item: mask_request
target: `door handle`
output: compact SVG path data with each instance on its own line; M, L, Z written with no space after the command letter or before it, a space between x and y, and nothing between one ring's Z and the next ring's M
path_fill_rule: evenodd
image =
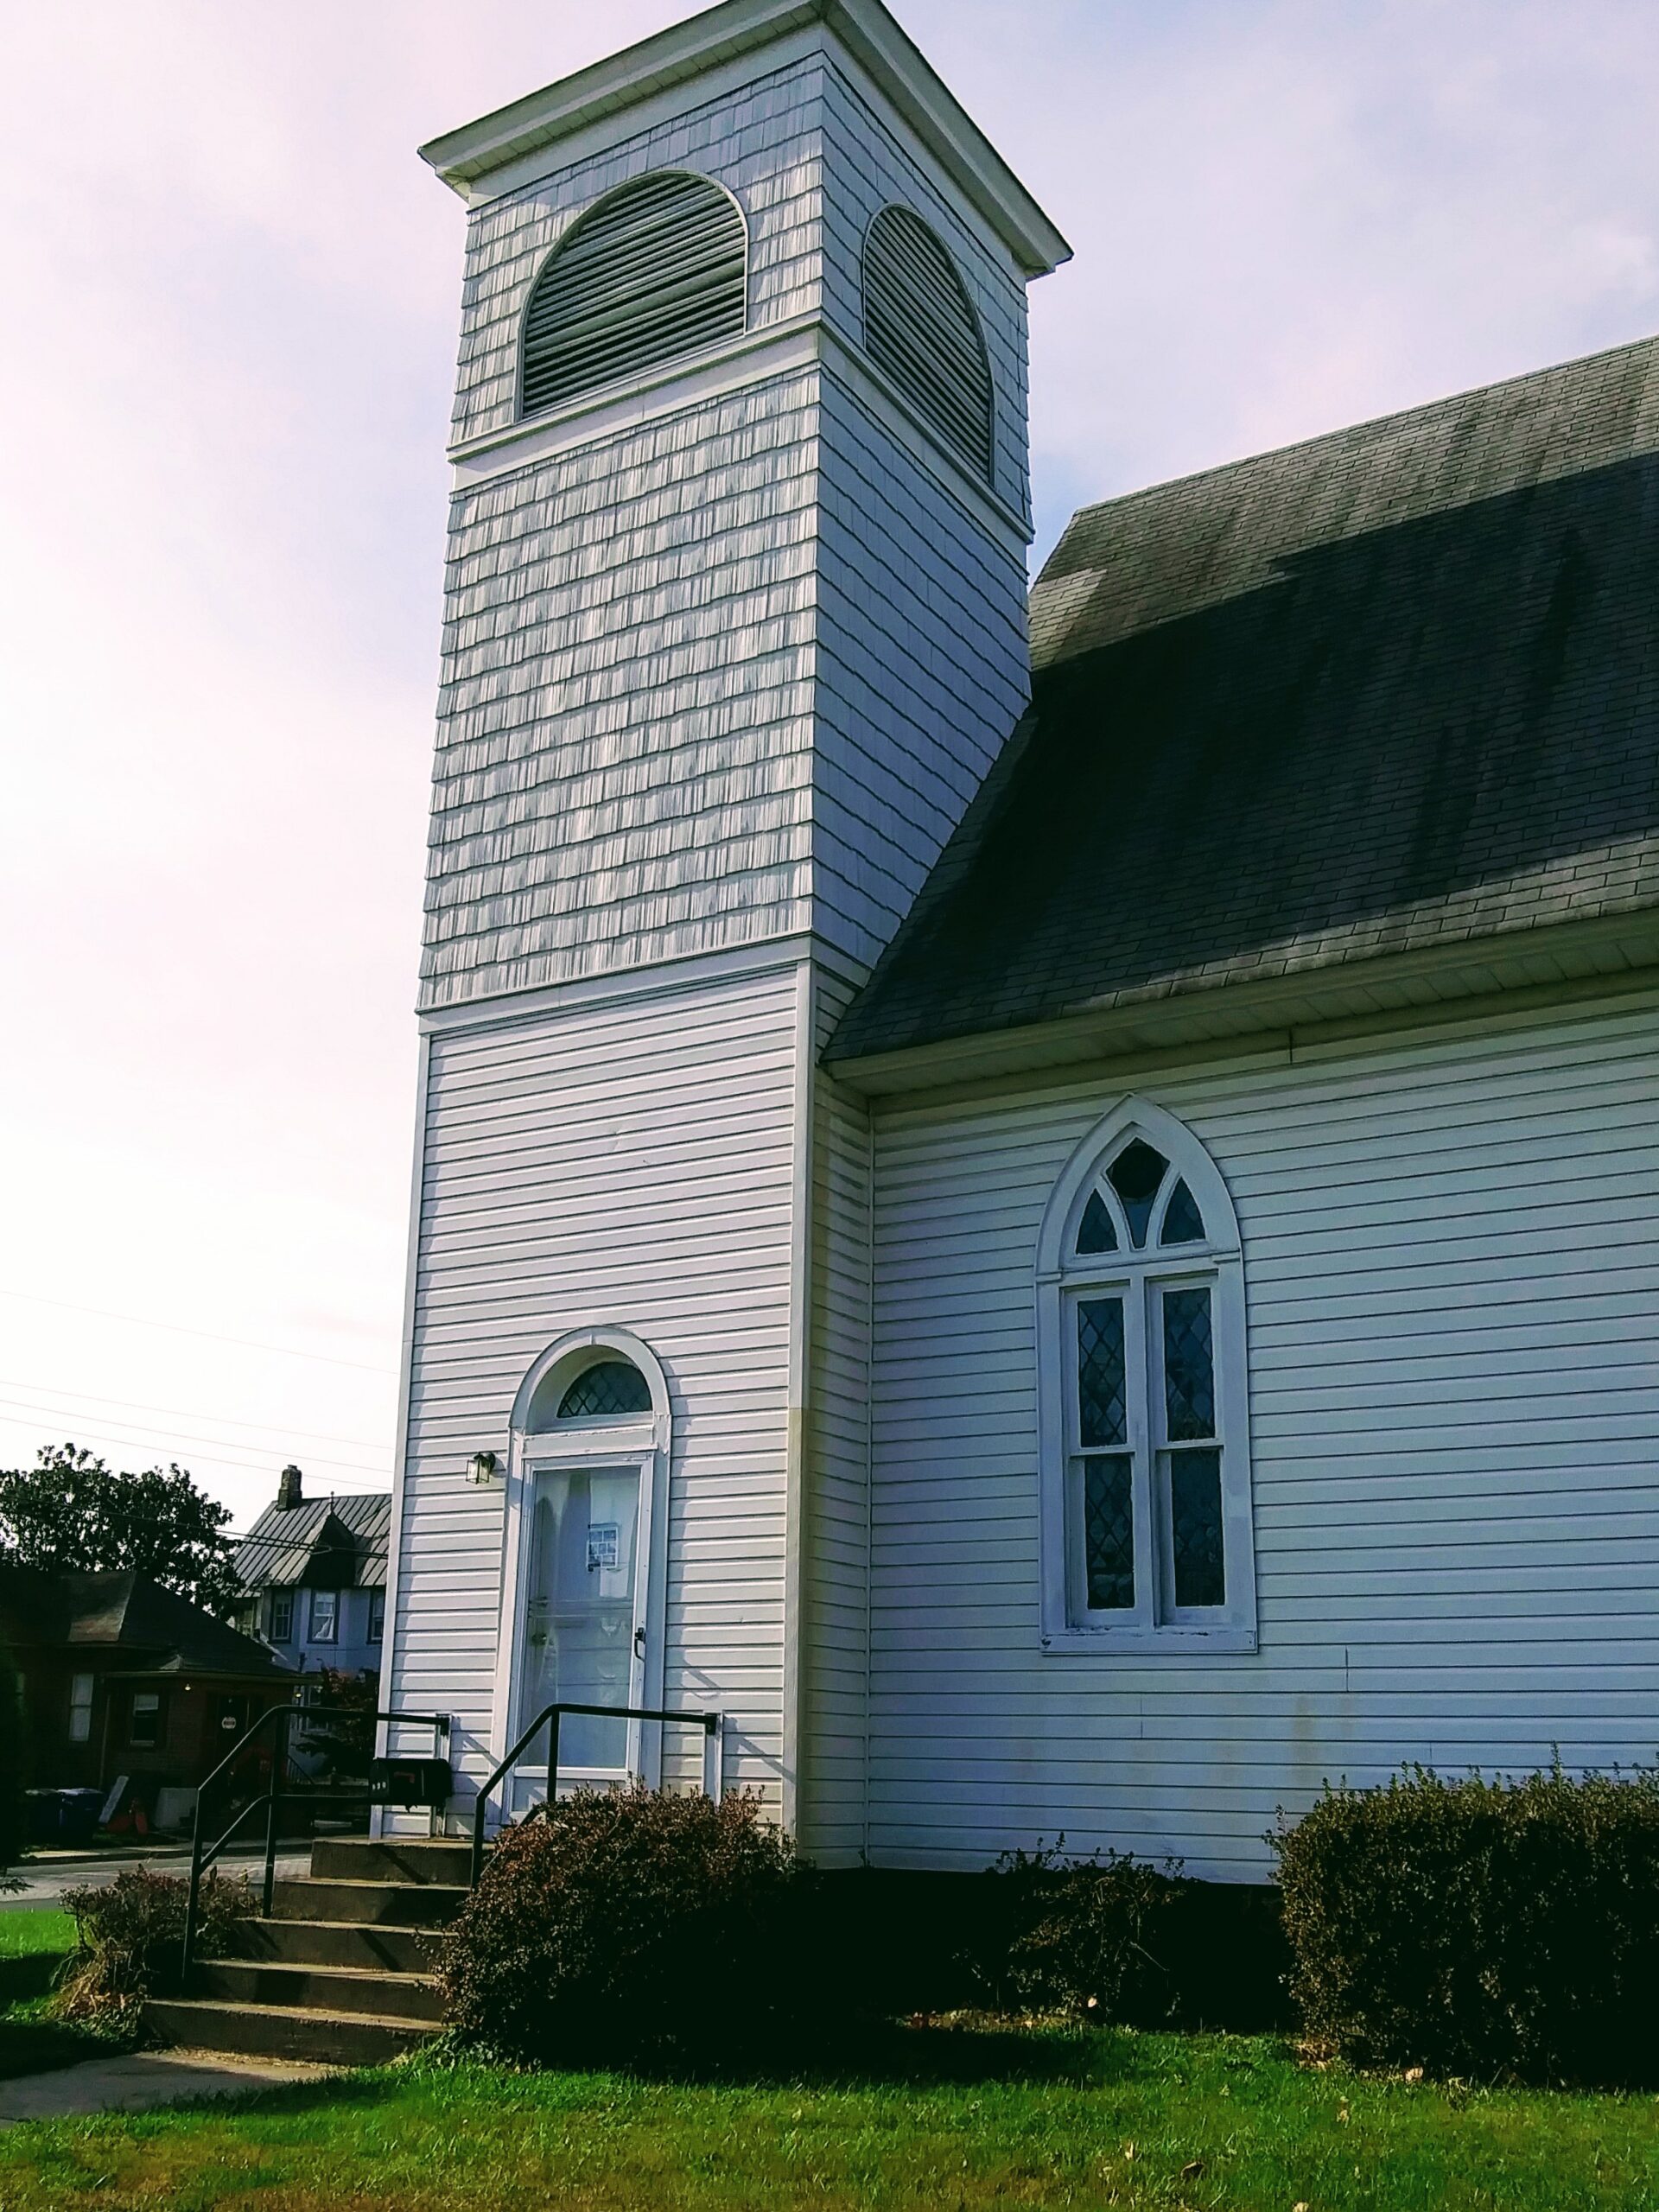
M633 1636L633 1651L636 1661L643 1661L645 1655L646 1641L645 1631L642 1626L635 1629Z

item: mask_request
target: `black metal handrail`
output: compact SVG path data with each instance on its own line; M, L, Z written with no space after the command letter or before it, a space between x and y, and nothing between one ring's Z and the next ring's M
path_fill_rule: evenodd
M488 1798L544 1726L549 1727L548 1796L550 1802L556 1796L560 1722L563 1715L573 1714L685 1725L702 1728L706 1737L717 1742L723 1716L713 1712L683 1712L557 1701L543 1708L490 1775L478 1792L474 1806L469 1887L477 1887L482 1866Z
M267 1708L197 1788L193 1825L192 1857L181 1965L187 1976L192 1964L199 1924L200 1882L248 1817L264 1803L266 1817L262 1914L270 1918L273 1902L279 1809L290 1749L289 1729L296 1717L307 1722L349 1717L365 1722L395 1722L432 1726L436 1741L447 1740L451 1725L449 1715L380 1711L372 1714L364 1708L308 1704L296 1700ZM224 1832L210 1845L205 1841L204 1814L209 1791L244 1756L270 1723L276 1737L264 1797L253 1796L239 1808ZM302 1793L308 1802L355 1800L365 1793L361 1788L348 1790L308 1789Z

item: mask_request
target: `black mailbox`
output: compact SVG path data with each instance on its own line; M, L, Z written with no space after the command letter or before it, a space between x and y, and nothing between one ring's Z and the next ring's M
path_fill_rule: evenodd
M371 1796L373 1802L410 1809L437 1809L446 1806L453 1792L452 1773L448 1761L439 1758L376 1758L371 1770Z

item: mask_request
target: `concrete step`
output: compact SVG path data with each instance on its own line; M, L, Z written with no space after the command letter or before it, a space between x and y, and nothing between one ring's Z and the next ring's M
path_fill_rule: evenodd
M418 2046L435 2032L430 2026L404 2019L287 2006L261 2006L205 1999L150 1999L144 2006L145 2024L159 2040L175 2046L355 2066L380 2064Z
M314 1878L375 1881L419 1885L466 1886L470 1876L470 1845L458 1840L390 1838L378 1840L360 1837L317 1838L313 1844L311 1871Z
M454 1917L468 1893L463 1887L434 1884L397 1884L380 1881L311 1878L278 1880L273 1887L272 1916L279 1919L428 1927L442 1926Z
M438 2026L442 2019L442 2001L436 1981L426 1976L337 1965L290 1964L278 1961L216 1960L198 1964L193 1992L202 1998L257 2009L281 2006L324 2013L350 2013Z
M276 1919L246 1922L236 1933L235 1956L302 1966L342 1966L397 1974L429 1974L435 1970L440 1933L412 1927L355 1923Z

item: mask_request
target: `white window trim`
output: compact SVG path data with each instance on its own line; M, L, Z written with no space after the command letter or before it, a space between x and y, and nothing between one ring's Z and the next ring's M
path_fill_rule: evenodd
M85 1744L90 1742L96 1677L88 1672L72 1675L71 1681L67 1740L72 1744Z
M1122 1100L1073 1153L1051 1197L1039 1238L1036 1288L1039 1404L1040 1645L1050 1655L1250 1653L1257 1645L1243 1262L1236 1212L1219 1171L1192 1133L1173 1116L1141 1098ZM1147 1328L1154 1290L1203 1281L1211 1285L1217 1429L1223 1449L1223 1521L1228 1603L1211 1625L1188 1616L1154 1618L1163 1572L1147 1513L1136 1511L1136 1615L1119 1623L1097 1614L1080 1620L1074 1581L1082 1560L1071 1503L1070 1408L1075 1387L1075 1306L1080 1294L1124 1289L1128 1356L1147 1376L1147 1394L1131 1393L1130 1407L1154 1402ZM1204 1246L1074 1256L1077 1224L1106 1160L1137 1135L1165 1156L1192 1190L1209 1235ZM1133 1409L1128 1446L1145 1472L1136 1497L1154 1499L1161 1487L1151 1437Z
M307 1642L313 1643L324 1643L336 1647L341 1640L342 1592L339 1589L327 1590L313 1587L308 1592L307 1616ZM334 1610L332 1631L325 1635L319 1630L317 1618L317 1600L321 1597L332 1599Z
M645 1652L634 1660L630 1703L661 1710L664 1701L668 1494L672 1429L668 1385L661 1363L644 1342L623 1328L601 1327L571 1332L548 1347L526 1374L514 1404L505 1487L502 1602L491 1735L492 1765L505 1753L534 1714L521 1711L524 1689L520 1630L528 1603L534 1484L538 1471L556 1465L574 1469L636 1466L639 1472L639 1519L636 1554L635 1630L644 1631ZM560 1395L580 1371L608 1353L630 1362L645 1377L652 1397L651 1412L572 1422L568 1428L529 1429L531 1407L543 1383ZM560 1764L561 1781L614 1781L635 1774L654 1787L661 1781L661 1724L629 1724L626 1769L587 1771ZM545 1753L516 1770L534 1798L546 1789ZM505 1783L498 1804L516 1814L518 1790Z
M269 1630L265 1640L273 1644L286 1644L294 1642L295 1618L294 1594L292 1589L271 1591L269 1599ZM285 1627L278 1633L279 1607L286 1607Z

